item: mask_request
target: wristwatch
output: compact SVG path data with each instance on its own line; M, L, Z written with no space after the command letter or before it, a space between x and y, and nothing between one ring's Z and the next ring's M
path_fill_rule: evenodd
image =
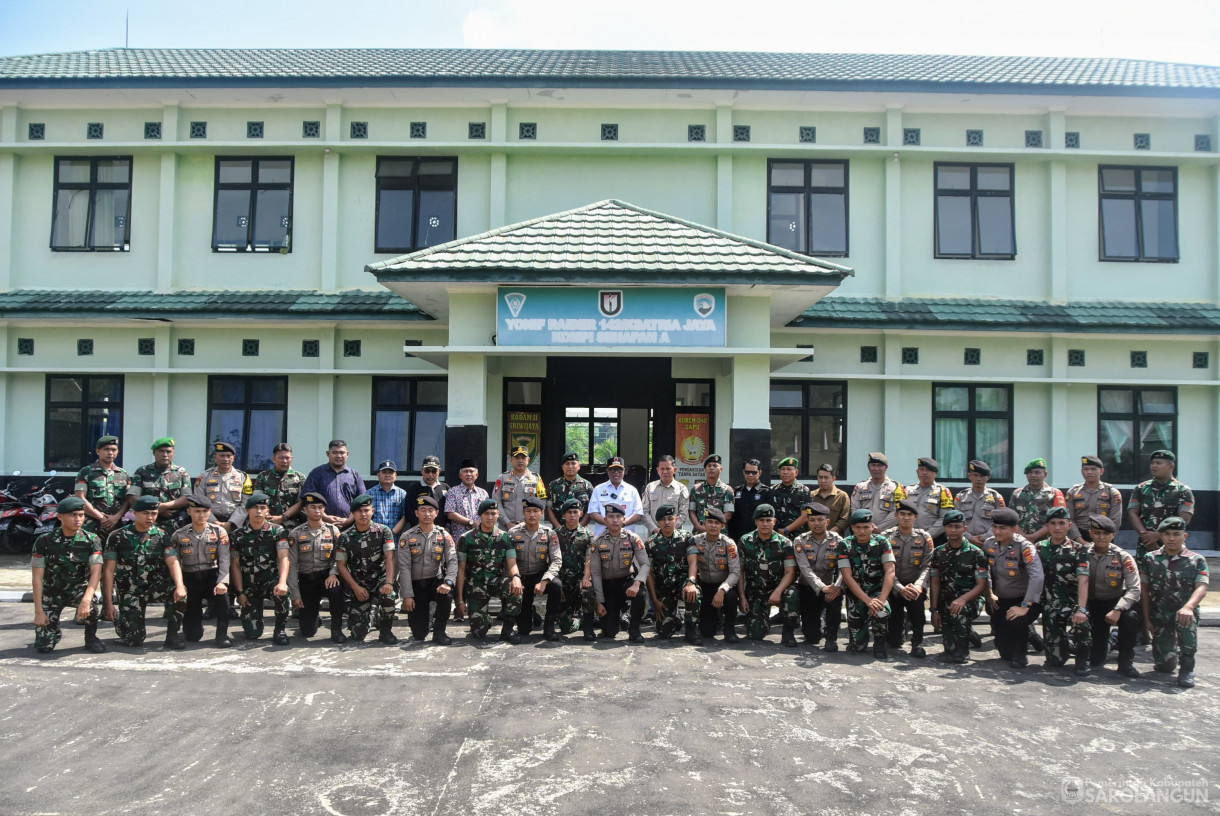
M1021 608L1029 608L1031 604L1027 601L1022 601L1020 605Z

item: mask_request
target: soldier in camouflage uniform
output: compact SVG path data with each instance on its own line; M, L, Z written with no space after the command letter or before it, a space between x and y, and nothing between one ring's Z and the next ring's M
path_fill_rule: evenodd
M799 460L793 457L788 457L781 460L778 466L780 483L771 487L771 502L775 512L775 529L783 535L790 538L803 532L806 528L805 508L812 500L812 493L808 487L796 481L799 469Z
M587 615L591 624L596 605L589 568L588 555L592 540L592 531L579 523L585 513L585 506L578 498L569 498L558 508L563 522L557 529L562 557L559 578L562 589L560 612L560 631L565 635L576 631L582 618Z
M1019 517L1019 529L1026 539L1035 543L1049 536L1049 530L1046 525L1047 513L1053 507L1067 507L1063 491L1046 484L1047 472L1047 463L1045 459L1037 458L1027 463L1024 470L1027 480L1027 485L1015 488L1007 505L1017 512Z
M59 621L63 608L75 608L75 620L85 623L85 648L94 653L105 652L105 647L96 634L99 612L95 597L100 581L103 560L102 545L97 535L81 529L85 522L85 501L77 497L66 497L57 508L61 527L39 536L33 546L31 561L36 650L46 653L53 650L62 637Z
M500 598L504 615L504 622L500 636L501 640L516 644L522 641L513 631L521 606L522 585L516 565L516 554L503 531L497 525L499 512L495 499L485 499L478 506L479 525L462 535L457 544L458 558L458 604L461 615L469 620L472 637L478 640L485 638L493 618L489 606L492 598ZM509 575L504 574L507 563Z
M77 474L74 490L76 496L85 500L85 511L86 515L85 530L99 535L108 533L119 525L125 509L127 491L131 483L130 475L115 463L119 450L118 437L107 435L98 439L96 445L97 461L81 469Z
M245 503L247 521L230 536L230 575L236 597L241 608L240 617L246 637L251 640L260 638L263 633L264 601L273 599L275 625L272 643L285 646L291 642L285 631L291 605L288 592L289 558L290 545L287 532L283 527L270 521L271 499L267 494L256 491Z
M796 561L791 540L777 532L776 509L764 503L754 510L755 531L746 533L738 543L742 572L742 595L748 610L746 617L746 633L751 640L763 640L768 632L771 606L779 606L782 623L781 645L794 648L797 644L794 633L799 617L799 606L796 586Z
M291 468L293 453L291 447L286 443L278 443L273 449L274 468L262 471L251 478L252 491L264 493L268 498L269 513L268 521L289 529L301 520L298 516L301 510L300 494L306 477L303 473Z
M934 623L939 623L943 635L944 651L943 659L947 662L961 664L968 662L970 646L969 634L973 620L980 614L980 599L986 591L988 580L988 562L983 550L965 539L967 530L964 513L955 509L944 511L943 520L946 543L937 547L933 552L930 572L930 601Z
M170 603L172 582L163 555L167 536L157 524L159 502L155 495L143 495L136 499L133 510L134 522L109 534L104 549L103 587L104 619L113 621L116 634L125 646L140 647L146 638L146 609L148 604L156 602ZM117 596L117 611L114 601Z
M1178 685L1187 688L1193 687L1199 615L1198 606L1207 592L1209 584L1208 566L1204 557L1186 548L1186 521L1179 517L1170 517L1161 522L1159 529L1163 547L1141 556L1139 566L1143 589L1141 600L1145 621L1152 643L1155 672L1173 673L1175 660L1178 664Z
M888 538L874 532L873 513L865 507L853 511L849 519L852 537L844 541L844 550L836 561L845 583L847 598L847 618L849 633L849 651L860 652L866 649L871 629L874 644L873 653L875 658L885 659L887 655L888 619L890 608L888 601L894 579L894 555Z
M1173 476L1177 457L1169 450L1159 450L1152 453L1149 466L1152 478L1141 483L1133 490L1128 502L1128 519L1139 535L1139 542L1136 553L1137 559L1162 545L1158 527L1163 520L1170 517L1178 517L1188 526L1194 514L1195 502L1192 490Z
M126 507L131 508L139 497L150 496L159 502L157 524L162 533L168 535L187 522L185 510L186 496L191 490L191 481L188 471L183 467L174 464L175 440L170 437L161 437L152 444L154 462L139 467L132 475L132 480L127 490Z
M691 535L678 527L678 511L674 504L663 504L656 509L655 518L658 528L649 538L646 543L651 568L647 580L649 593L656 611L657 631L661 639L669 639L684 621L685 640L693 645L702 645L702 640L697 629L700 593L697 577L697 549L691 542ZM679 600L684 604L684 618L680 621L677 612Z
M358 496L350 502L353 524L341 534L336 554L337 567L340 578L347 588L348 629L355 641L363 641L371 627L374 601L378 608L379 641L392 646L399 641L392 631L397 605L395 578L396 562L394 536L391 528L373 521L373 497L366 493Z
M1066 507L1054 506L1047 512L1044 523L1051 536L1037 546L1044 573L1042 623L1047 666L1062 667L1070 654L1075 656L1075 675L1086 678L1090 673L1091 631L1087 610L1090 568L1087 546L1066 537L1071 525L1071 516Z
M720 481L722 470L722 458L715 453L704 460L705 481L699 482L690 490L690 503L689 516L696 534L706 532L704 525L708 508L713 507L721 511L726 524L731 520L735 509L734 492L730 486Z
M586 520L586 514L592 497L593 487L591 483L579 475L580 457L574 452L569 452L564 455L561 464L563 475L549 483L547 490L549 502L547 510L547 517L553 528L557 529L563 525L563 508L569 499L576 499L581 505L582 514L579 520L582 525Z

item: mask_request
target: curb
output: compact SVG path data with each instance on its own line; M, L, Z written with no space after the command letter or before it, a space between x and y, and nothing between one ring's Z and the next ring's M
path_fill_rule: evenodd
M0 590L0 602L8 602L33 603L33 595L32 591L15 590Z

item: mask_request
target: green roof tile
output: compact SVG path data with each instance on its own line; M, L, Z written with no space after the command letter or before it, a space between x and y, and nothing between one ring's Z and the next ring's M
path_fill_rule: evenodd
M755 87L839 90L975 90L1069 94L1147 94L1155 90L1172 95L1214 95L1220 88L1220 67L1123 59L1097 58L680 51L628 51L473 49L114 49L0 57L0 86L91 85L124 86L314 84L423 86L446 85L546 86L550 85L636 87L663 85L697 87Z
M805 328L863 328L976 331L981 329L1007 331L1195 334L1220 332L1220 306L1207 303L1152 303L1109 301L1080 301L1063 304L1051 304L1035 301L918 298L888 301L876 298L830 296L813 305L788 325Z
M313 290L186 290L169 293L159 293L148 290L41 290L25 289L0 293L0 317L77 315L87 317L189 318L194 317L237 319L311 318L357 320L431 320L414 305L388 291L351 290L336 292L320 292Z

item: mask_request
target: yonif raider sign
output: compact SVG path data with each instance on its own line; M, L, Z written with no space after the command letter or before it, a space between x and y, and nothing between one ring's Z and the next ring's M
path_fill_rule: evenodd
M497 324L497 344L503 346L655 346L722 347L726 345L724 288L688 289L651 287L602 289L567 287L501 287L498 293Z

